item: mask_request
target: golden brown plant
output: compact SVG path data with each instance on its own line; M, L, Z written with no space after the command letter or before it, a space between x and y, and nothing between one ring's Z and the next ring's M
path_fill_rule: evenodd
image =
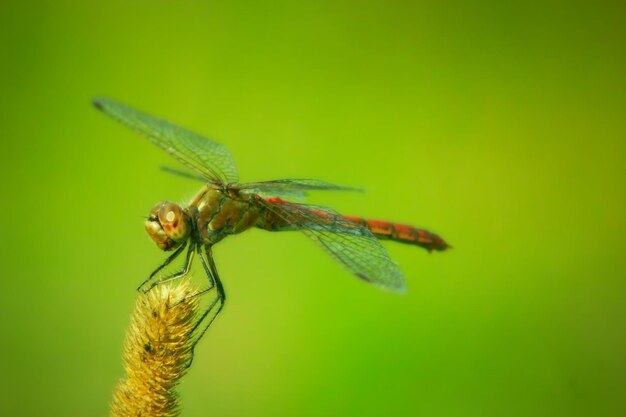
M193 355L193 331L198 318L199 303L196 297L186 298L194 292L189 282L185 279L179 284L163 284L157 286L147 294L141 293L138 297L124 345L123 360L126 376L119 382L114 391L111 412L111 417L150 417L175 416L180 413L175 388L180 379L186 372Z

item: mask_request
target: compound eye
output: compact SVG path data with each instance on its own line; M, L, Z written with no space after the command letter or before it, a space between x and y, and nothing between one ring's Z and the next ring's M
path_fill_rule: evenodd
M162 225L168 224L176 227L182 216L182 212L181 208L177 205L173 203L165 203L160 207L158 215L159 220Z

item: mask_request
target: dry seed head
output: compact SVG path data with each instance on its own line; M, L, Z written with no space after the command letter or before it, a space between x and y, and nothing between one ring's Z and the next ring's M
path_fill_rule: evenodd
M192 332L198 318L199 302L196 297L186 298L195 293L187 279L183 279L180 284L159 284L147 294L139 294L124 344L123 361L126 375L118 384L114 392L111 413L112 417L130 416L137 417L177 416L179 412L177 397L174 388L185 373L192 358L193 338Z

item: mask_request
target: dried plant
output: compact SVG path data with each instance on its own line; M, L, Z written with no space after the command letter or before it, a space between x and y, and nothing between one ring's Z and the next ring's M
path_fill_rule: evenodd
M194 293L189 281L184 279L178 284L166 283L159 285L146 294L139 294L124 344L123 361L126 375L114 389L111 417L148 417L177 416L180 410L175 387L186 372L192 359L194 339L194 328L198 319L199 302L197 297L188 297Z

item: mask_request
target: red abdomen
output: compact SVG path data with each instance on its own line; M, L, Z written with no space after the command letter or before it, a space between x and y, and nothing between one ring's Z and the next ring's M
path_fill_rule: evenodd
M430 251L435 250L442 251L450 247L442 238L437 235L426 230L415 228L410 226L383 221L365 219L352 216L343 216L347 219L363 226L370 230L378 239L386 239L420 246Z

